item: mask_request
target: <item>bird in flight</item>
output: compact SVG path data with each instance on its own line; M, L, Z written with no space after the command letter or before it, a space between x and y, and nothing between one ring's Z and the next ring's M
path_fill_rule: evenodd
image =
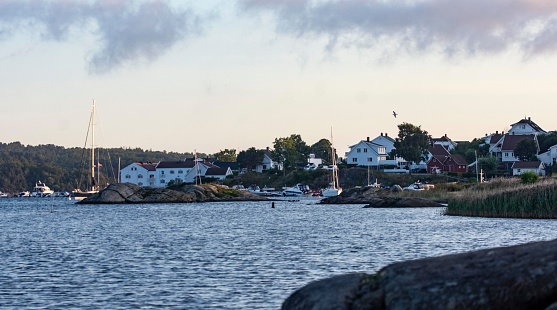
M394 111L393 112L393 116L396 118L398 114Z

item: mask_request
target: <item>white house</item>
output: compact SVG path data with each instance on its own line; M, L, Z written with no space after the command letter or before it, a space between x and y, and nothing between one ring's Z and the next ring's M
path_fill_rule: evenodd
M192 159L187 159L183 161L166 161L155 163L145 163L139 162L133 163L123 168L120 172L122 182L132 183L140 186L153 187L165 187L170 181L192 183L194 183L197 176L206 176L220 179L224 179L228 175L232 174L230 167L220 168L212 164L201 159L194 160Z
M156 163L147 162L147 163L140 162L136 162L131 164L124 168L120 172L120 178L121 182L128 183L132 183L141 186L155 187L157 185L156 170Z
M356 144L348 147L351 149L345 153L346 163L348 164L362 166L371 166L378 167L381 161L387 160L386 146L382 145L372 142L368 139L367 140L363 140Z
M537 156L539 160L543 162L546 166L550 166L557 164L557 145L554 145L549 148L549 150L543 153L542 153Z
M509 134L520 135L529 135L531 134L536 135L548 133L546 131L542 129L542 128L532 121L530 117L523 119L516 123L510 125L512 129L508 130Z
M372 140L370 141L376 144L385 146L385 153L388 154L394 149L395 149L394 145L395 141L393 138L389 137L387 133L381 133L380 136L379 136Z
M494 139L492 139L489 151L492 156L497 158L499 162L510 164L520 160L514 155L514 150L519 142L523 140L528 139L534 140L538 150L539 150L539 147L537 139L537 135L533 134L517 135L519 134L505 134L501 136L497 142L493 143Z
M261 163L256 166L255 171L259 173L261 173L270 169L275 169L282 170L282 164L277 162L272 159L271 154L269 148L267 148L264 153L264 157Z
M530 171L536 173L536 174L541 176L545 176L545 166L543 162L539 161L516 161L512 166L513 175L515 176L520 175L526 171Z

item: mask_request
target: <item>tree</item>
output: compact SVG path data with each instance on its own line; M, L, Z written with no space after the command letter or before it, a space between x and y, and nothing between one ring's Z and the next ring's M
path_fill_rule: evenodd
M490 156L486 156L488 157L484 157L478 158L478 171L483 170L483 172L495 172L497 169L499 165L499 160L498 162L497 158Z
M549 146L550 147L557 144L557 131L551 131L549 133L537 136L538 142L540 149L540 153L543 153L549 150Z
M275 138L274 144L273 159L284 163L284 168L288 168L291 169L295 168L297 163L306 163L310 152L310 148L302 139L300 135L296 134L292 134L291 136L283 138Z
M535 140L528 139L524 139L520 141L519 141L516 146L514 150L514 154L519 160L524 161L528 161L534 159L537 154L538 149Z
M258 150L254 147L252 147L244 151L242 151L238 154L237 159L238 164L241 168L245 168L249 170L254 170L258 164L261 164L263 160L265 152L264 150Z
M216 161L227 162L235 162L237 159L236 150L234 149L226 149L223 151L224 150L220 150L220 152L214 154L214 156L216 159Z
M408 123L405 123L398 125L399 130L398 137L395 141L394 146L396 148L396 152L398 156L403 158L408 161L418 163L423 160L426 161L428 154L429 143L430 137L427 131L422 130L420 126L415 126Z
M321 139L310 147L310 153L315 154L316 158L320 158L325 162L323 163L328 163L333 164L329 162L332 160L331 151L331 142L327 139Z

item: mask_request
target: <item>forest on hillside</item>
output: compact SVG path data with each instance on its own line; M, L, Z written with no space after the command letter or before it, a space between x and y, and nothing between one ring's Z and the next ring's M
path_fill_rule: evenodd
M67 148L50 144L37 146L23 145L19 142L0 143L0 191L7 193L17 193L25 190L30 191L37 182L41 181L55 191L70 191L76 188L78 183L85 177L91 168L90 149L78 148ZM153 162L175 160L180 160L193 157L193 153L181 153L161 151L147 151L140 148L96 148L95 152L100 172L99 184L105 184L117 181L118 171L118 165L124 167L134 162ZM201 157L206 157L205 153L197 155Z

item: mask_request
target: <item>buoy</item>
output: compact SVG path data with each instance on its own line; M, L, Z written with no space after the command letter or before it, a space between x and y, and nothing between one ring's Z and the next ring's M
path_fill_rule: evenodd
M272 208L275 208L275 204L276 203L272 202Z

